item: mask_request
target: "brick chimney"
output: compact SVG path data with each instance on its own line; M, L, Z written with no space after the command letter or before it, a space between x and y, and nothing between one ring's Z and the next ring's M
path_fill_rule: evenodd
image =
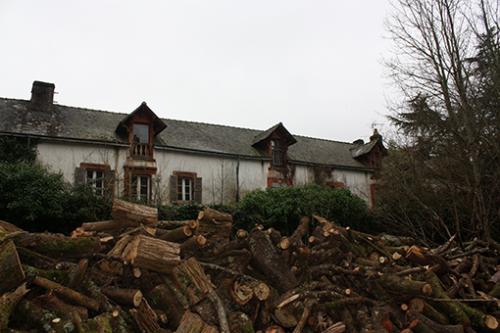
M375 128L373 133L370 137L370 141L378 140L382 138L382 137L379 133L377 129L376 130Z
M34 81L32 86L31 95L31 104L32 108L37 110L44 111L48 111L52 108L53 104L54 96L55 85L52 83L43 82L39 81Z

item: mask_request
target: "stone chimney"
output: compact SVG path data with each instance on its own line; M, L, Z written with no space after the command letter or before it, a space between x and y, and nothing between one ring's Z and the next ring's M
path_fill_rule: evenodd
M52 83L43 82L39 81L34 81L32 86L31 95L31 107L36 110L45 111L50 111L53 105L55 85Z

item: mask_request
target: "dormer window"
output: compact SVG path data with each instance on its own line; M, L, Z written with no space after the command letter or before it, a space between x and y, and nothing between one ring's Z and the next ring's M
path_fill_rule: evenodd
M271 148L272 162L273 166L283 166L284 164L284 151L281 147L279 141L273 140L270 141Z
M287 155L288 147L296 143L298 141L288 131L283 125L282 123L279 123L254 137L254 140L252 146L261 152L261 153L271 157L271 168L276 167L280 171L284 171L288 160Z
M149 142L149 125L144 124L140 124L134 123L133 126L133 143L139 143L148 144Z
M131 148L132 156L137 157L143 158L144 157L148 158L152 156L152 151L149 139L150 138L149 133L150 128L148 124L143 124L134 123L132 126L132 137Z
M130 145L130 156L132 159L153 160L153 144L158 134L166 128L166 124L143 102L138 108L124 118L118 125L116 131L119 138L127 141Z

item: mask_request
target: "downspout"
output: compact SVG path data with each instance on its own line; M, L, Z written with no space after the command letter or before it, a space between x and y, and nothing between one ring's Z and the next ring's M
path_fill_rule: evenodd
M223 205L224 203L224 160L222 160L221 169L221 200L220 204Z
M237 158L236 171L236 202L239 202L240 198L240 190L239 177L240 161L240 157L238 154Z

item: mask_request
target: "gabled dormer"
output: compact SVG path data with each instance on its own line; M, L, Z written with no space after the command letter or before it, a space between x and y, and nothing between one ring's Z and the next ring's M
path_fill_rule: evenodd
M118 125L116 131L119 137L127 141L130 145L130 157L134 159L142 159L149 160L153 159L153 148L155 137L168 126L143 102L140 106L122 120Z
M357 140L353 142L354 147L351 149L351 153L354 158L368 167L375 169L379 169L381 165L382 158L387 155L387 150L383 144L383 139L382 137L375 128L371 137L370 135L370 142L364 144L363 140Z
M284 126L281 122L264 131L255 137L252 143L252 146L271 158L271 168L285 168L287 164L287 155L288 147L296 143L297 141L289 131Z

